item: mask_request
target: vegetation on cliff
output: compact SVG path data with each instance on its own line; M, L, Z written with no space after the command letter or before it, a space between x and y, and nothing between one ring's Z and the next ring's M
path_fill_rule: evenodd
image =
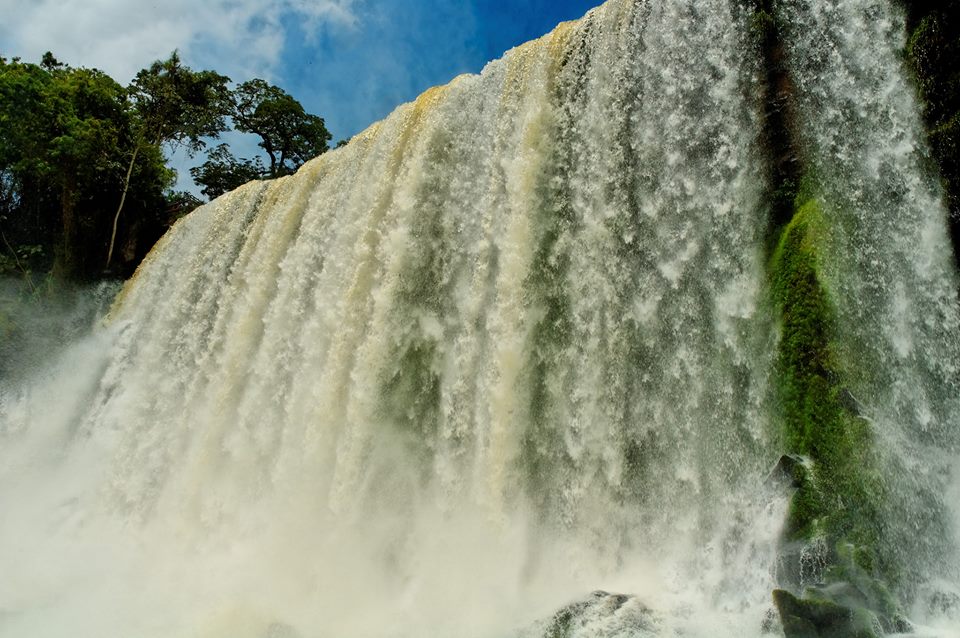
M193 155L230 128L256 135L269 158L269 167L258 160L235 159L226 145L220 145L192 175L204 194L212 198L252 179L277 177L293 172L308 159L327 150L331 137L320 117L306 113L302 106L283 90L257 78L230 89L228 78L213 71L196 71L185 67L176 52L140 71L126 88L99 70L69 67L47 52L40 64L0 58L0 274L18 275L31 283L49 273L59 281L93 280L107 276L127 276L174 220L201 202L192 194L173 190L177 173L167 166L168 154L181 147Z

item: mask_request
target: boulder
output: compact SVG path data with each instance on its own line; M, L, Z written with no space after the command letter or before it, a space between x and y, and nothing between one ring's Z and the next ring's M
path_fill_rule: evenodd
M587 638L603 638L607 636L621 638L653 638L658 635L658 622L652 611L632 595L616 594L603 591L596 591L583 599L570 603L555 613L552 618L523 634L524 638Z
M862 607L850 608L824 598L805 597L801 599L784 590L774 590L773 598L780 615L785 638L881 638L884 634L880 621L873 613Z
M779 486L793 488L799 488L804 484L807 474L806 461L801 455L788 454L780 457L780 458L769 474L767 480L767 485Z

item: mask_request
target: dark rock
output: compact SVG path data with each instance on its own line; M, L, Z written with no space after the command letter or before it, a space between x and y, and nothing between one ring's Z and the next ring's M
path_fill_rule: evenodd
M761 626L761 633L765 635L771 634L779 636L783 633L782 626L777 610L774 608L769 608L765 614Z
M572 638L576 636L608 635L597 631L608 631L610 627L615 627L617 636L644 638L657 636L657 622L653 612L633 596L599 591L595 591L586 598L572 603L559 610L549 621L525 635L546 638Z
M847 388L842 388L838 394L838 399L843 408L855 416L861 416L863 413L862 405Z
M785 638L818 638L820 635L815 627L809 620L795 616L786 616L782 621L782 626Z
M767 484L792 488L798 488L802 486L806 478L807 473L804 457L797 455L782 455L767 477Z
M809 540L802 540L791 542L782 541L778 550L778 558L776 566L776 578L781 588L800 591L807 587L822 585L831 561L831 555L829 546L823 538L819 537Z
M920 616L924 616L928 619L943 623L960 625L960 594L950 586L944 587L944 583L927 583L921 589L917 598L916 608Z
M827 601L852 610L864 610L864 613L870 614L876 619L868 622L879 625L885 633L903 633L912 631L912 625L897 612L889 595L880 583L862 578L855 582L839 581L825 586L808 588L805 593L805 598L818 601Z
M845 607L829 600L808 598L800 599L784 590L774 590L773 595L774 602L780 614L785 638L880 638L882 631L877 617L867 609Z
M914 632L915 628L911 622L899 614L895 614L889 621L889 626L885 626L884 629L887 633L910 633Z

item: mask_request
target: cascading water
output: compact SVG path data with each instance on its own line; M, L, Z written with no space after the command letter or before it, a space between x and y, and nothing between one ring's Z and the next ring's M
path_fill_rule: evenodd
M920 616L935 603L942 581L958 583L956 488L948 488L955 467L960 433L960 344L958 340L957 283L949 247L942 195L931 170L920 116L911 87L899 70L905 27L901 13L876 0L842 2L785 0L782 4L788 46L803 120L801 125L830 224L822 243L823 273L837 309L845 380L870 423L884 461L886 498L881 552L899 562L905 597L915 599L914 611ZM960 627L960 616L954 611L952 627Z
M341 148L309 163L294 177L248 185L192 213L171 230L123 292L106 324L28 384L0 384L0 636L265 637L758 636L769 618L787 497L765 479L781 452L775 384L779 319L767 292L770 182L763 140L761 55L751 36L752 10L735 0L612 0L583 18L403 107ZM784 31L805 141L831 227L822 253L848 367L869 369L848 381L876 432L894 492L877 525L889 531L885 549L914 557L913 589L957 587L955 520L945 504L958 443L958 320L943 208L926 164L919 116L896 56L904 31L894 8L876 0L782 0L773 4ZM600 587L637 597L597 597L562 628L539 621Z

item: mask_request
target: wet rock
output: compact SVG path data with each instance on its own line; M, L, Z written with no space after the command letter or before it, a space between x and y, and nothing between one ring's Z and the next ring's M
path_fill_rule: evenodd
M950 589L927 585L919 598L918 608L922 614L930 618L960 621L960 594Z
M653 612L633 596L602 591L595 591L586 598L574 602L557 611L552 618L523 634L523 638L603 638L607 637L628 638L652 638L658 635L658 622Z
M805 459L799 455L782 455L769 474L767 480L768 485L780 486L792 488L799 488L804 484L807 474L807 470L805 464Z
M769 608L765 614L761 626L761 633L764 635L770 635L781 636L783 631L779 615L776 608Z
M851 608L826 599L805 598L801 599L784 590L774 590L773 595L774 602L780 614L785 638L879 638L884 635L880 621L875 614L862 607Z
M776 578L781 588L800 591L808 587L822 585L831 561L831 552L828 544L822 536L811 539L792 542L782 542L778 550L778 557L776 567Z
M928 610L931 615L947 616L954 617L960 617L960 596L953 592L945 591L936 591L930 598L928 602Z
M783 620L782 627L785 638L818 638L820 634L812 622L806 619L794 616L790 616Z
M864 411L862 405L847 388L842 388L839 392L838 399L842 407L855 416L862 416Z
M906 633L913 630L911 623L898 613L889 594L880 583L860 574L860 578L852 582L838 581L825 586L809 588L804 596L816 600L826 600L852 610L865 610L875 618L872 623L879 626L886 633ZM848 575L853 576L859 575L848 570Z

